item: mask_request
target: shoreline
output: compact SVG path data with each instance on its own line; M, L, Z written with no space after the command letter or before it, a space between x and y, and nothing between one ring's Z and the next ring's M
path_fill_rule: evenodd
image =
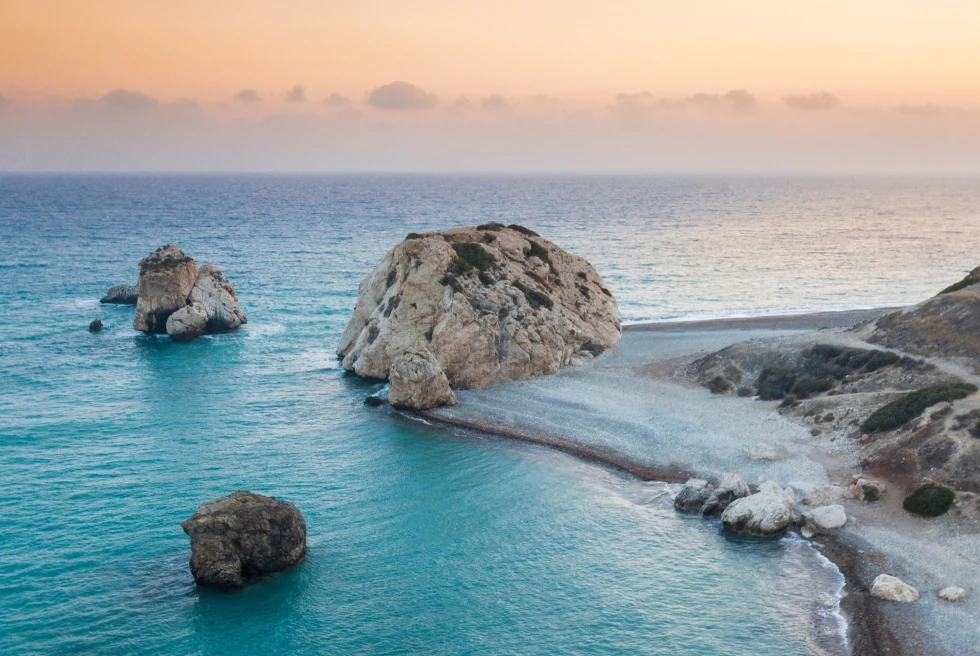
M827 310L811 312L750 316L739 316L715 318L648 321L623 325L623 332L653 332L727 330L819 330L827 328L842 328L849 327L872 318L900 310L909 306L885 306L876 308L837 310Z

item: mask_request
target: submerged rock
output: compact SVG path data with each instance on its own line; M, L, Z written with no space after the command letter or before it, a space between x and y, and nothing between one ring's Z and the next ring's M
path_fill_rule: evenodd
M171 244L158 249L140 261L140 272L138 286L138 298L133 325L135 329L143 332L160 334L165 333L167 320L173 313L187 304L187 298L197 279L198 269L196 263L179 249Z
M937 594L938 597L946 601L953 602L961 601L963 599L967 596L967 592L962 588L955 586L949 586L940 590Z
M448 379L433 356L425 348L419 351L406 353L398 357L393 364L389 373L390 387L388 394L389 403L394 407L402 409L423 410L446 405L455 405L457 400L449 385Z
M103 323L99 319L95 319L90 322L88 329L92 333L101 331L103 327Z
M501 382L523 380L556 372L563 366L586 361L617 345L622 332L617 304L597 272L583 259L569 253L525 228L487 224L478 227L456 228L437 233L413 234L388 252L378 267L360 283L357 304L337 348L345 369L363 377L386 379L401 356L427 349L454 389L479 388Z
M887 574L880 574L874 581L870 592L873 595L885 599L902 603L910 603L919 599L919 592L914 588L898 578Z
M237 297L232 286L216 267L207 264L200 267L195 284L188 297L188 303L200 303L207 315L207 332L212 333L233 331L248 321L239 306Z
M205 333L208 321L208 314L200 303L194 303L175 311L168 319L166 325L167 335L175 342L191 341Z
M200 505L193 516L180 525L191 541L191 571L198 585L219 588L240 588L247 578L274 573L294 565L304 558L306 547L306 524L299 510L290 503L245 491L239 491Z
M722 523L730 530L764 536L776 534L785 530L793 518L793 512L796 502L792 494L784 490L774 482L768 481L760 486L759 492L746 497L734 500L721 515Z
M699 512L712 494L712 485L705 480L693 478L687 481L684 486L678 493L674 500L674 506L676 510L683 512Z
M137 287L133 285L121 284L110 288L105 296L99 300L101 304L137 305L138 297Z
M725 473L718 487L709 495L702 508L701 512L706 515L718 514L722 512L735 500L749 496L751 491L748 485L737 473Z

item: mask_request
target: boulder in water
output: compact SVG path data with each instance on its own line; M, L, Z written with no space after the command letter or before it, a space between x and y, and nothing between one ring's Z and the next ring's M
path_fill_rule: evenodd
M777 484L770 480L761 485L757 493L733 501L724 511L721 516L723 524L730 530L764 536L778 534L785 530L793 518L793 512L796 502L792 494L784 490Z
M239 306L237 297L231 284L216 267L206 264L199 267L196 281L188 297L188 303L200 303L207 315L207 332L212 333L233 331L248 321Z
M101 331L103 327L103 323L99 319L95 319L90 322L88 329L92 333Z
M245 579L277 572L297 564L306 553L306 523L300 512L293 504L245 491L239 491L200 505L193 516L180 525L191 541L191 572L198 585L219 588L241 588Z
M167 321L166 326L167 333L172 341L179 342L192 341L206 332L208 314L200 303L196 303L183 307L171 314Z
M388 401L394 407L402 409L423 410L446 405L455 405L457 400L449 385L448 379L431 353L424 349L418 351L408 352L398 357L393 364L389 373L390 385L388 393Z
M718 514L722 512L736 499L747 497L751 494L751 490L742 477L735 473L725 473L722 478L717 488L711 493L701 510L703 514L708 515Z
M683 512L695 512L700 511L712 494L712 487L710 483L701 479L692 478L687 481L684 486L678 493L674 500L674 506L676 510Z
M105 296L100 301L99 303L106 304L137 305L138 296L137 286L133 285L121 284L110 288Z
M196 263L179 249L171 244L158 249L139 262L140 272L138 284L138 298L134 320L134 328L142 332L161 334L166 332L166 325L170 315L187 304L187 299L197 279L198 269Z

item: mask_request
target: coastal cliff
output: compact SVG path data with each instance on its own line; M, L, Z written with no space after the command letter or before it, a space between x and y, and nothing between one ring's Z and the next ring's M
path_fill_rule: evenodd
M617 303L600 276L586 260L567 252L525 227L489 223L422 234L413 233L389 251L377 268L361 282L355 310L336 349L345 369L365 378L390 379L395 362L407 354L418 354L420 361L435 362L452 388L460 389L478 388L555 373L563 366L581 364L616 346L622 333ZM421 409L449 401L450 394L423 395L429 401L405 406ZM425 379L439 378L437 370Z

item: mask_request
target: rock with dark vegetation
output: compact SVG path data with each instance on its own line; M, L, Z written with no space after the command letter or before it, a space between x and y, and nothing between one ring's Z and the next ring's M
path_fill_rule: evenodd
M133 285L121 284L110 288L104 297L100 299L100 303L107 304L136 305L138 298L137 286Z
M98 332L103 329L103 325L102 321L98 319L95 319L90 322L88 329L91 332Z
M977 391L977 386L967 383L958 382L940 384L921 389L906 395L884 406L873 413L860 426L862 433L871 433L892 430L921 415L927 408L942 402L962 399Z
M226 589L242 587L247 579L274 573L295 565L304 557L306 550L306 523L300 511L290 503L245 491L239 491L200 505L193 516L180 524L191 541L191 572L198 585Z
M925 517L937 517L946 513L952 505L955 499L955 492L951 489L942 485L926 484L917 489L904 500L903 507L908 512Z

